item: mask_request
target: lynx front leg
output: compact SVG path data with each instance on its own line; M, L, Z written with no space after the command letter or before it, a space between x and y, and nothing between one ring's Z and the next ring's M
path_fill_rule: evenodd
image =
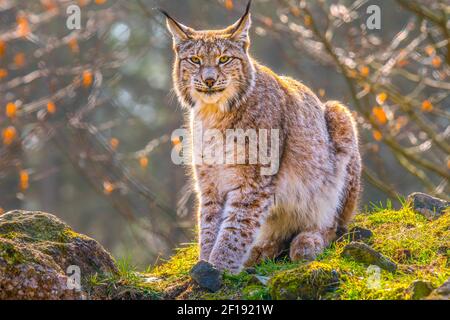
M260 229L266 218L273 201L273 191L271 187L266 187L259 190L245 189L240 189L230 192L224 210L224 220L221 226L218 237L210 256L209 262L221 270L227 270L233 273L238 273L241 269L249 254Z
M201 196L199 212L199 231L200 259L203 260L208 261L219 231L220 224L222 220L223 205L218 196L217 192L215 192L215 188L210 187L205 189Z

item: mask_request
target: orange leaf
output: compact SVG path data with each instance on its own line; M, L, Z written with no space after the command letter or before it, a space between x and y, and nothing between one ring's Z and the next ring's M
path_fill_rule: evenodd
M106 0L95 0L95 2L97 5L101 5L107 2L106 1Z
M81 7L85 6L86 5L87 5L89 0L78 0L78 5Z
M22 52L18 52L20 53L15 54L14 59L14 63L16 66L16 67L20 68L24 66L26 61L25 56L26 55Z
M409 63L408 59L399 59L401 60L397 61L396 65L401 68L409 64Z
M5 69L0 69L0 79L6 78L8 75L8 71Z
M447 162L447 168L450 169L450 158Z
M5 112L7 117L12 118L16 118L17 108L15 104L16 103L10 102L6 104L6 112Z
M142 168L146 168L148 166L148 162L149 162L147 157L143 156L139 158L139 163Z
M0 215L2 215L6 212L5 211L1 206L0 208Z
M16 18L17 24L17 28L16 33L17 31L18 35L22 37L26 37L30 32L29 22L25 16L20 16Z
M114 191L115 187L113 184L108 181L104 181L103 183L103 187L104 193L108 195L112 193Z
M432 111L433 107L432 103L428 100L424 100L422 103L422 111L428 112Z
M54 102L50 101L47 104L47 109L48 113L53 114L56 112L56 104L55 106Z
M435 68L439 68L441 66L442 62L441 58L440 57L436 55L437 56L433 57L432 62L431 62L433 67Z
M76 38L73 38L68 41L68 45L70 49L73 53L79 53L80 49L79 51L79 46Z
M93 81L93 77L91 72L89 70L85 70L83 73L82 80L83 78L83 86L86 88L90 87Z
M363 77L367 77L370 73L370 71L369 67L365 66L361 66L359 69L360 73Z
M376 130L374 130L373 133L373 138L377 141L381 141L383 136L382 137L382 133L380 131Z
M0 58L4 56L6 52L6 44L5 42L0 40Z
M355 70L351 69L347 69L347 73L348 77L352 78L356 78L357 74L357 72Z
M233 0L225 0L225 3L224 4L226 9L228 10L232 10L234 7Z
M110 141L110 145L113 150L116 150L120 143L120 141L116 138L111 138Z
M433 46L432 45L428 45L425 49L426 54L429 56L431 56L435 54L435 50Z
M380 92L382 93L379 93L376 97L377 102L380 104L384 104L384 103L387 99L388 95L384 92Z
M23 191L29 188L29 175L27 171L25 170L21 170L19 174L20 182L20 189Z
M378 123L383 125L384 124L387 122L387 117L385 112L383 108L381 107L374 107L372 110L372 112L376 119Z
M2 134L3 142L5 145L9 145L13 142L17 135L17 131L16 130L13 126L10 126L2 130Z

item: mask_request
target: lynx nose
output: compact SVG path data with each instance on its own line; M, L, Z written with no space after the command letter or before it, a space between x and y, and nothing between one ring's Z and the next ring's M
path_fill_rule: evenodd
M204 80L205 84L210 88L212 88L216 81L216 80L212 78L208 78Z

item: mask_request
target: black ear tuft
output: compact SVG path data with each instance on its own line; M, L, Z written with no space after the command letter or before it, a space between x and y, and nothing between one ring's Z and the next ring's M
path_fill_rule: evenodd
M190 31L194 31L193 30L183 25L170 16L165 10L160 8L156 8L159 12L165 16L167 20L167 25L169 30L172 34L174 38L175 41L177 42L181 40L191 39Z
M251 25L250 9L251 7L252 0L249 0L244 13L242 16L236 23L229 27L230 30L231 28L231 36L230 38L234 40L244 40L245 42L249 42L248 39L248 32Z
M244 16L248 15L249 12L251 7L252 1L253 0L249 0L247 6L246 5L246 10Z

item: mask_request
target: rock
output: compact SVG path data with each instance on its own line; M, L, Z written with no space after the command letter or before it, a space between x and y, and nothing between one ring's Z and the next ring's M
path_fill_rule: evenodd
M200 287L208 290L212 292L215 292L219 290L222 284L222 276L221 272L208 262L201 260L193 267L190 273L191 277Z
M450 277L445 283L433 291L427 298L427 299L434 300L450 300Z
M262 285L266 286L267 285L270 278L268 277L254 274L249 281L249 283L258 285Z
M407 199L411 204L413 210L421 214L429 220L434 220L438 218L445 213L445 211L449 206L449 202L423 193L416 192L409 195Z
M256 274L256 269L253 267L249 267L245 269L245 272L249 274Z
M414 280L408 288L407 291L411 296L411 299L415 300L419 300L424 298L428 296L433 290L434 289L432 285L429 281L418 280Z
M70 227L53 215L44 212L12 211L0 216L0 299L80 299L84 297L83 285L89 277L97 273L98 275L116 273L117 269L111 256L94 240L86 236L74 232ZM72 289L68 287L68 279L74 279L73 273L67 274L67 268L72 265L78 266L80 270L81 290Z
M336 270L327 264L314 261L295 269L279 272L272 277L268 284L271 297L277 300L291 300L302 299L307 300L322 299L326 293L331 292L337 289L339 285L339 276Z
M341 235L337 241L342 241L348 239L350 239L350 241L362 241L371 239L373 236L373 234L371 230L356 226L355 226L348 231Z
M351 257L357 261L370 265L376 265L383 269L391 272L395 272L397 268L396 264L388 258L375 250L366 244L361 242L351 242L345 246L342 255L346 257Z
M371 230L356 226L356 227L351 228L349 232L351 241L357 241L366 240L372 238L373 234Z

